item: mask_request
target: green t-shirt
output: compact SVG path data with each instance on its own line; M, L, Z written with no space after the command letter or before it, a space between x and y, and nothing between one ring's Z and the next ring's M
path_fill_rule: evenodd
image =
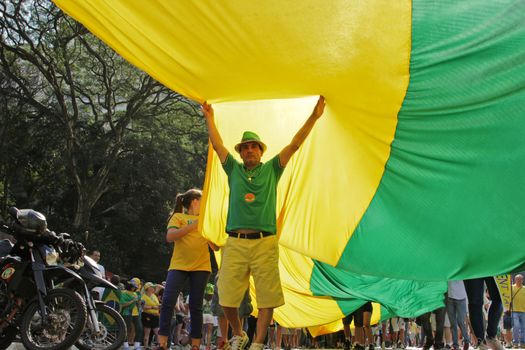
M228 181L230 190L229 201L229 207L227 220L226 231L234 231L238 229L251 229L261 231L276 233L276 196L278 182L284 170L280 164L278 155L274 157L266 163L262 163L252 170L248 170L229 153L223 165L225 171L228 176Z

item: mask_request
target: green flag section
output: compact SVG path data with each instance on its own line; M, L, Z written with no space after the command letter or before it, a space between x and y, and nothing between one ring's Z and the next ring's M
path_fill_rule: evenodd
M201 102L206 100L214 105L217 126L230 153L246 129L256 132L268 147L262 161L267 161L285 147L308 116L319 94L326 97L327 107L308 138L288 164L278 185L277 216L281 251L279 267L287 304L275 312L277 320L285 326L331 325L369 299L383 304L383 314L413 316L441 305L446 280L501 274L517 268L525 261L525 119L525 2L458 1L302 0L253 2L238 0L217 1L54 0L67 13L77 19L122 56L175 91ZM199 223L203 236L222 246L228 238L224 232L229 193L227 180L216 155L210 150Z
M329 295L337 301L344 314L348 314L356 310L355 299L378 302L382 305L381 314L382 320L391 316L413 317L438 308L444 305L444 294L447 290L447 282L426 282L406 280L399 280L358 274L335 268L324 263L314 262L310 283L311 290L316 295Z
M525 242L525 217L522 213L525 206L525 41L525 2L449 1L414 0L413 5L412 28L412 45L409 88L398 118L398 125L386 169L376 194L336 266L348 270L385 276L431 280L456 279L494 275L510 271L524 262ZM369 256L371 249L380 252L371 263Z

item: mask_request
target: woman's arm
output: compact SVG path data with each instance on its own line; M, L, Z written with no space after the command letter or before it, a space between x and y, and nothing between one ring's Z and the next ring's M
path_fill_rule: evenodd
M170 228L167 230L166 239L167 242L172 242L177 240L183 237L189 233L198 229L198 220L195 220L195 221L188 225L181 228Z

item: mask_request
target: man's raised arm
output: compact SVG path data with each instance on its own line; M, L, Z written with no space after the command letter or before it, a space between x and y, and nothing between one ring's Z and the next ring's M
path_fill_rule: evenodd
M203 114L205 118L211 143L222 164L226 161L227 156L229 152L224 146L223 141L216 127L214 120L214 112L212 106L204 102L201 107Z
M320 96L318 101L312 113L305 123L301 128L296 134L292 140L290 144L283 148L279 155L279 159L281 167L285 167L292 156L299 148L309 134L313 127L316 122L323 113L325 105L325 100L323 96Z

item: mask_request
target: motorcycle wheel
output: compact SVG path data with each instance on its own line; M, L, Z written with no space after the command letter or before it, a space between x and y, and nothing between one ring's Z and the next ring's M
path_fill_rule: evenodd
M0 332L0 350L4 350L8 348L12 343L15 338L18 331L18 329L14 326L10 326L3 328Z
M125 322L121 315L114 309L106 305L97 302L96 307L96 311L98 322L100 329L100 333L96 334L90 325L88 321L75 346L81 350L111 350L118 349L124 342L126 340L127 330Z
M6 316L11 312L14 305L14 301L12 297L10 297L7 290L8 286L5 280L0 279L0 318L4 318ZM11 325L0 329L0 350L5 350L10 346L14 339L18 331L16 327Z
M44 300L48 320L47 324L43 324L38 301L33 301L27 308L23 315L20 329L21 339L23 344L27 349L34 350L59 350L66 349L73 345L80 335L85 325L87 316L85 303L80 294L72 290L62 288L50 290Z

